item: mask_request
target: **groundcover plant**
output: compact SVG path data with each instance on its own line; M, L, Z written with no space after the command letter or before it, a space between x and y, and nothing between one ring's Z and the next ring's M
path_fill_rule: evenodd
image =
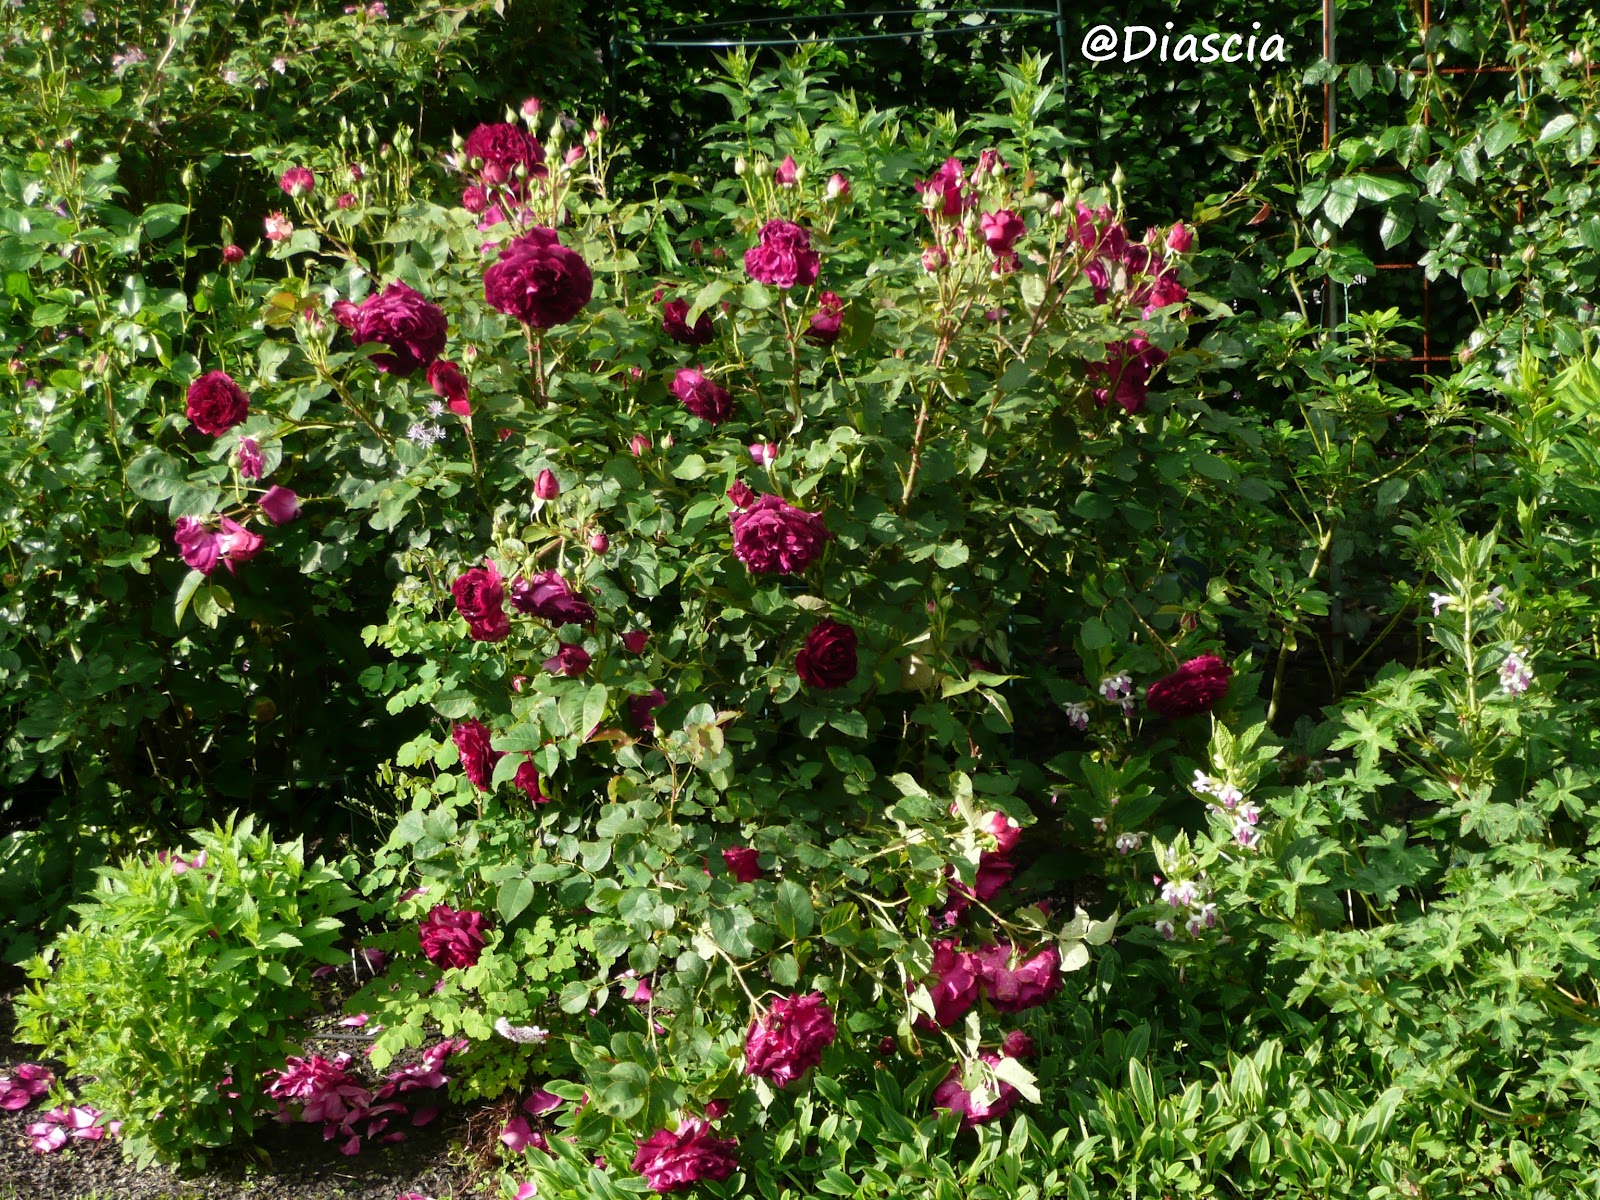
M830 91L800 53L772 72L733 52L718 86L732 117L696 131L697 167L619 190L628 132L530 97L503 111L485 102L440 142L343 118L316 138L260 140L255 205L195 203L206 160L133 210L119 145L77 130L0 168L0 265L6 269L8 657L19 692L8 769L75 788L117 852L27 970L16 1033L44 1059L0 1071L0 1105L39 1154L93 1146L195 1169L246 1152L268 1119L363 1157L458 1109L483 1194L947 1197L1536 1195L1593 1186L1595 678L1596 374L1585 329L1493 319L1494 344L1433 390L1376 371L1404 322L1381 312L1324 331L1258 286L1311 261L1330 187L1300 211L1306 223L1241 246L1235 202L1181 195L1157 224L1125 220L1120 171L1096 183L1075 168L1042 58L1001 70L994 111L923 121ZM282 804L152 844L150 834L259 795L250 780L335 773L341 737L385 741L381 762L346 800L365 825L335 836ZM116 114L125 94L74 83L48 51L14 47L42 96ZM456 29L399 22L381 3L326 17L377 58L390 21L444 53ZM1529 153L1596 126L1592 93L1571 88L1571 119L1521 112ZM1296 709L1300 643L1327 650L1332 687ZM335 724L290 751L274 730L301 701ZM125 55L119 70L156 91L161 65ZM310 1016L340 1006L343 1044Z

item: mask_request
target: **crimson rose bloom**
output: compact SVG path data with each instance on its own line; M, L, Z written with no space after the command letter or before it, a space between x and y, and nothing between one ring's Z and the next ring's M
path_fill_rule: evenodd
M942 939L934 943L933 975L927 983L936 1015L931 1022L926 1016L919 1016L916 1023L923 1028L949 1028L956 1024L978 1000L980 984L974 956L957 949L954 940Z
M731 517L735 556L755 574L789 574L804 570L820 555L825 542L833 537L818 514L791 506L775 495L763 494Z
M740 882L746 883L754 881L762 876L758 863L758 852L752 847L732 847L723 850L721 854L731 874Z
M387 352L374 355L371 360L378 370L404 378L433 363L443 351L447 337L447 319L442 309L402 282L396 281L389 284L381 294L369 296L353 315L352 340L357 345L380 343L387 347Z
M452 591L458 612L467 620L471 637L477 641L496 642L503 640L509 635L510 627L509 619L504 610L505 593L502 578L491 561L483 567L473 567L454 580Z
M1139 412L1145 403L1150 375L1153 370L1167 359L1166 352L1153 346L1140 334L1129 339L1108 344L1106 362L1088 364L1087 371L1091 380L1100 381L1103 385L1093 390L1097 404L1104 407L1114 399L1130 416Z
M1149 686L1146 697L1146 704L1162 717L1177 718L1208 711L1226 694L1232 669L1217 656L1207 654L1188 661L1172 674Z
M917 187L925 196L931 192L937 199L936 212L945 217L958 217L972 202L972 198L963 194L964 171L958 158L951 157L946 160L930 179L918 182Z
M796 669L804 683L811 687L825 690L847 685L857 675L857 634L853 627L827 618L812 629L796 658Z
M526 758L518 767L513 783L521 790L533 804L549 803L553 798L547 792L531 758Z
M627 707L630 718L636 728L643 732L653 732L657 726L652 711L668 702L665 695L660 689L653 689L650 693L641 695L630 695L627 700Z
M1008 1082L998 1081L998 1096L981 1102L962 1087L962 1071L961 1065L956 1065L934 1091L933 1102L935 1107L948 1109L961 1115L963 1128L969 1128L1005 1116L1020 1098L1018 1090ZM1001 1060L1000 1055L985 1051L978 1056L981 1061L996 1066Z
M714 340L714 330L710 313L702 312L694 327L690 328L685 321L692 305L682 299L674 299L664 304L661 327L674 341L691 346L704 346Z
M202 375L190 384L186 396L186 415L195 428L204 435L219 436L244 421L248 415L249 397L226 372L215 370Z
M230 573L234 573L234 564L248 561L256 555L264 544L265 539L225 516L220 519L221 530L217 535L216 546Z
M989 249L997 256L1011 254L1015 244L1027 231L1021 218L1012 210L1002 209L982 215L980 225L982 234Z
M291 489L275 484L263 495L258 503L264 515L274 525L282 525L293 521L299 514L301 506L297 494Z
M840 335L844 311L844 301L835 293L825 290L819 298L819 311L810 318L809 326L802 336L815 344L827 346L832 345Z
M992 1006L1001 1013L1017 1013L1041 1004L1062 987L1059 952L1055 946L1047 947L1013 969L1009 965L1013 950L1012 944L1003 942L974 954L975 964L982 988Z
M516 125L502 122L481 124L474 128L465 140L464 153L468 159L482 159L486 168L498 168L494 173L506 178L513 176L517 167L522 166L530 176L541 176L547 173L542 164L545 158L544 149L537 139Z
M715 425L727 419L732 414L733 406L731 394L725 389L709 379L698 369L681 369L676 372L671 389L673 393L691 413Z
M442 969L471 967L477 962L485 942L486 919L481 912L468 910L456 911L440 903L419 924L419 935L423 951L428 959Z
M833 1043L837 1035L837 1027L832 1013L821 994L813 993L776 1000L764 1016L754 1021L747 1032L745 1073L766 1079L775 1087L782 1088L799 1079L810 1069L820 1063L823 1050Z
M447 402L448 409L457 415L466 417L471 415L468 384L466 378L456 364L443 360L439 360L430 365L427 372L427 379L433 391Z
M495 766L504 753L493 750L490 745L490 732L483 723L475 719L470 719L452 726L452 738L458 750L462 767L470 782L480 790L488 791Z
M724 1181L737 1169L737 1141L714 1138L707 1122L700 1118L688 1118L682 1122L676 1132L662 1129L639 1143L631 1168L644 1176L651 1189L663 1193L682 1191L703 1180Z
M552 674L575 676L583 674L590 665L591 657L581 645L570 643L561 643L557 654L543 661L544 669Z
M179 517L175 524L174 540L178 545L182 559L188 566L208 576L222 558L218 535L201 520L191 516Z
M593 296L593 276L580 254L559 244L555 229L537 226L507 245L484 275L485 296L489 305L533 328L543 329L572 320L587 304Z
M520 612L538 617L556 626L569 624L592 625L595 616L593 606L573 588L555 569L537 574L530 579L519 576L513 583L511 591L511 604Z
M727 490L727 496L735 508L743 510L750 507L756 501L756 493L742 480L736 479Z
M808 286L816 282L820 269L820 256L810 248L810 235L802 226L783 220L771 220L766 223L760 232L758 244L747 251L744 260L747 273L756 281L787 289L796 286Z

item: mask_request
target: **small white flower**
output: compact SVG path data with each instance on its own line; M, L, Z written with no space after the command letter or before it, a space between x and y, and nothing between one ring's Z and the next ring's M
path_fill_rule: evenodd
M1211 777L1204 771L1196 769L1193 783L1191 785L1193 791L1200 795L1213 794L1219 782Z
M1193 906L1199 898L1198 889L1193 881L1184 881L1175 888L1176 903L1185 907Z
M437 418L442 415L444 408L444 403L439 400L433 400L427 406L427 413L429 417Z
M1091 819L1091 823L1097 831L1102 833L1106 831L1106 820L1101 817L1096 817Z
M1080 732L1086 731L1089 723L1089 706L1084 703L1075 702L1064 705L1069 724Z
M1444 608L1454 606L1456 602L1454 597L1448 594L1430 593L1430 597L1433 607L1433 616L1438 617Z
M223 83L230 85L236 85L239 81L239 75L237 71L230 69L224 69L220 72Z
M1503 598L1504 589L1503 585L1498 585L1491 590L1487 597L1488 602L1495 611L1500 612L1504 612L1506 607Z
M1120 854L1126 856L1140 849L1144 834L1136 832L1126 832L1121 834L1116 838L1115 847Z
M1502 688L1509 694L1514 696L1524 693L1532 683L1533 677L1531 670L1516 651L1512 651L1507 657L1499 671L1499 677Z
M1244 795L1240 789L1232 784L1222 784L1215 793L1217 799L1225 808L1232 809L1239 805L1244 800Z
M1162 919L1155 922L1155 928L1165 940L1171 941L1175 936L1176 931L1173 921Z
M271 69L275 72L281 75L286 74L287 64L287 60L282 57L275 57L271 63Z
M1179 907L1180 903L1176 886L1169 881L1162 885L1161 896L1161 900L1174 908Z
M1207 903L1201 909L1197 918L1206 928L1214 928L1217 922L1217 906L1213 903Z
M408 430L406 435L409 440L425 446L431 446L443 440L446 436L445 431L442 427L419 422L411 425Z
M1261 809L1253 803L1246 803L1239 808L1236 814L1238 820L1253 825L1259 824Z
M549 1037L548 1031L536 1025L522 1027L511 1025L507 1018L501 1017L494 1022L495 1033L517 1044L542 1043Z
M1102 680L1098 690L1107 701L1116 702L1130 696L1132 692L1132 678L1125 674L1119 674Z
M1198 938L1206 928L1198 915L1189 917L1185 924L1185 929L1189 936Z
M1261 834L1257 827L1245 821L1241 820L1236 822L1233 831L1233 836L1238 845L1247 849L1252 848L1259 842Z

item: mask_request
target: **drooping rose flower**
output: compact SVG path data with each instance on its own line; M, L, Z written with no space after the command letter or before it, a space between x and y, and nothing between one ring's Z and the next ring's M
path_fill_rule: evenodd
M474 718L452 725L452 739L457 747L463 771L474 786L480 790L488 791L496 764L504 753L494 750L490 744L490 732L482 722Z
M256 481L261 478L264 468L264 460L257 443L251 438L242 438L236 449L236 461L241 480Z
M807 340L819 345L831 346L840 336L845 309L844 302L836 293L825 291L820 295L818 311L811 316L808 327L801 335Z
M572 676L582 675L588 668L591 660L589 655L582 646L574 643L561 643L557 654L545 660L543 664L545 670L553 674Z
M1163 717L1178 718L1209 711L1226 692L1232 672L1230 667L1217 656L1208 654L1186 661L1175 672L1150 686L1146 695L1146 703L1154 711Z
M1194 240L1193 231L1182 222L1178 220L1172 227L1166 236L1164 243L1165 247L1173 253L1180 254L1185 253L1192 248Z
M234 572L235 564L247 562L257 554L264 544L263 537L225 516L220 519L221 530L217 535L217 549L230 573Z
M553 798L546 790L543 781L530 757L525 759L519 766L513 780L514 786L521 790L531 803L536 804L549 803Z
M258 504L262 512L272 525L279 526L292 522L300 513L300 500L294 491L280 485L273 485L261 498Z
M952 157L947 159L929 179L917 183L917 189L924 195L924 207L936 215L948 218L958 218L972 202L972 198L963 192L964 172L959 159Z
M814 284L820 271L820 256L810 247L810 234L805 228L788 221L776 219L767 222L760 231L758 243L746 252L744 262L748 274L756 281L786 289Z
M177 544L183 561L190 567L208 576L222 559L218 536L205 522L191 516L179 517L175 523L174 540Z
M690 1117L682 1122L676 1132L662 1129L639 1143L631 1169L643 1175L652 1190L662 1193L682 1191L703 1180L724 1181L737 1169L737 1142L715 1138L706 1120Z
M653 732L657 726L652 711L668 702L662 690L654 689L650 693L639 695L630 695L627 700L627 707L630 719L635 727L642 733Z
M711 314L703 311L692 328L687 323L687 316L692 306L684 299L675 299L664 303L661 328L672 339L682 344L695 347L707 345L714 340L715 334Z
M974 962L984 994L994 1008L1001 1013L1017 1013L1044 1003L1062 987L1060 951L1053 945L1048 946L1014 968L1010 964L1014 948L1009 942L1002 942L974 953Z
M497 642L504 640L510 633L509 618L504 609L505 591L502 578L492 562L486 562L484 566L471 568L458 577L452 584L452 591L458 611L468 623L470 636L476 641Z
M292 197L298 198L310 194L315 188L315 176L311 168L297 166L285 170L279 178L280 189Z
M818 514L791 506L776 495L763 494L732 516L734 554L754 574L791 574L805 569L820 555L826 542L833 537Z
M934 1106L960 1113L962 1128L970 1128L1003 1117L1012 1109L1020 1097L1018 1089L1003 1080L997 1080L997 1087L992 1095L985 1089L969 1093L962 1085L963 1069L958 1063L932 1093ZM993 1066L1001 1062L1001 1056L985 1050L977 1056L983 1062Z
M671 389L673 393L691 413L715 425L729 418L733 410L732 396L727 390L708 378L698 369L681 369L676 372Z
M1026 227L1018 214L1007 208L983 214L980 223L981 232L987 246L997 257L1010 254L1016 243L1026 232Z
M487 920L482 912L468 910L454 911L445 904L435 906L419 924L419 936L424 954L435 965L443 969L460 969L476 965L486 941Z
M833 1013L819 992L776 999L764 1015L752 1022L745 1043L745 1073L765 1079L776 1088L783 1088L803 1077L806 1072L820 1063L823 1051L835 1041L838 1032Z
M511 591L511 603L518 611L535 616L557 626L568 624L591 625L595 616L593 607L584 597L577 593L558 571L552 570L534 575L530 578L518 577L513 583Z
M931 997L935 1015L931 1022L925 1015L917 1017L917 1024L924 1028L950 1028L963 1018L980 997L980 982L972 955L958 949L953 939L941 939L933 943L934 955L932 974L925 982Z
M464 417L471 416L468 382L457 364L438 359L428 367L427 378L432 390L444 400L452 413Z
M249 414L249 397L226 372L215 370L202 375L189 384L186 395L186 415L191 423L199 432L211 436L219 436L243 422Z
M1087 371L1090 379L1101 384L1093 392L1097 403L1103 408L1114 399L1130 416L1141 410L1147 397L1150 375L1167 357L1166 352L1152 345L1140 334L1128 339L1107 345L1107 356L1104 362L1088 364Z
M560 244L555 229L537 226L509 243L501 252L497 261L486 270L484 278L485 298L491 306L533 328L544 329L570 321L588 304L593 294L593 275L580 254Z
M752 847L731 847L723 850L721 854L731 874L740 882L747 883L752 882L762 877L762 872L758 863L758 852Z
M371 361L378 370L404 378L432 364L443 351L447 338L447 319L442 309L402 282L394 280L381 293L369 296L356 312L351 340L357 345L380 343L388 348L386 352L373 355Z
M857 674L857 633L853 627L827 618L811 630L796 658L797 673L808 687L825 690L839 688L851 682Z

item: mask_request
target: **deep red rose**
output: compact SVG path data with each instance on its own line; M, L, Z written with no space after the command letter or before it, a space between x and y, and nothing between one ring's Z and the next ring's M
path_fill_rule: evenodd
M796 658L796 669L803 682L810 687L825 690L841 687L852 681L857 673L857 634L853 627L827 618L811 630Z
M1013 949L1011 943L1004 942L974 953L976 968L984 994L995 1009L1003 1013L1016 1013L1043 1003L1062 987L1060 952L1052 945L1040 951L1014 968L1010 966Z
M1207 654L1190 660L1179 667L1175 672L1150 686L1145 696L1149 708L1164 717L1177 718L1209 711L1226 692L1232 672L1230 667L1216 656Z
M234 265L244 260L245 252L239 245L231 243L223 248L222 254L225 264Z
M504 610L505 594L502 578L491 561L484 566L468 569L452 583L452 591L458 611L468 623L471 637L477 641L496 642L506 639L510 631L509 619Z
M741 480L736 479L729 487L726 494L733 505L738 509L746 509L755 502L756 495L752 489Z
M427 379L433 391L445 401L451 412L464 417L471 416L468 382L457 364L443 360L439 360L430 365L427 372Z
M697 368L677 370L671 389L673 393L691 413L715 425L727 420L733 411L733 403L731 395L727 390L705 376L702 371Z
M516 125L502 122L479 124L467 137L463 148L467 159L481 159L484 164L486 178L493 174L501 183L513 177L520 166L530 176L541 176L547 173L542 165L545 158L543 147L532 135Z
M1087 250L1093 250L1107 258L1121 259L1128 244L1127 232L1124 226L1116 220L1109 207L1104 205L1092 210L1080 201L1077 206L1076 221L1079 244Z
M309 194L315 189L315 174L309 167L297 166L285 170L280 177L280 189L294 198Z
M1033 1057L1037 1052L1037 1047L1033 1037L1021 1030L1014 1030L1007 1034L1002 1044L1001 1053L1005 1056L1019 1059Z
M447 340L447 319L442 309L402 282L396 281L389 284L381 294L369 296L356 312L351 337L356 346L379 342L387 348L386 352L373 355L371 361L378 370L400 377L407 377L434 362L443 350Z
M503 752L493 750L490 744L490 732L483 723L475 719L470 719L452 726L452 738L457 748L463 770L472 784L480 790L488 791L496 763L503 756Z
M754 574L789 574L804 570L820 555L826 542L833 537L818 514L791 506L775 495L763 494L741 510L734 513L731 520L735 555Z
M221 530L217 535L217 547L224 563L232 574L235 563L247 562L255 556L264 544L265 539L225 516L220 519Z
M917 1024L923 1028L950 1028L960 1021L979 999L980 981L973 956L958 949L952 939L942 939L933 943L934 958L932 975L925 982L931 996L935 1014L931 1022L925 1015L917 1017Z
M840 336L845 308L843 300L836 294L830 291L824 291L819 298L819 310L810 319L809 326L802 336L807 340L819 345L831 346Z
M1003 1117L1013 1108L1020 1096L1017 1088L1002 1080L998 1081L998 1095L991 1099L979 1099L962 1086L962 1068L958 1063L932 1093L934 1106L960 1113L962 1128L970 1128ZM986 1051L977 1056L981 1061L991 1065L998 1065L1002 1056Z
M931 193L935 198L934 212L945 217L959 217L973 200L963 192L964 174L959 159L952 157L946 160L931 178L917 183L917 188L925 197Z
M1181 221L1175 223L1166 236L1164 244L1169 251L1178 254L1185 253L1192 248L1194 240L1193 231Z
M1166 352L1154 347L1140 334L1125 341L1118 341L1107 346L1107 356L1104 362L1087 364L1089 379L1102 383L1093 390L1096 401L1102 408L1114 399L1130 416L1140 411L1145 403L1150 375L1167 357Z
M715 339L714 329L710 312L702 312L692 329L687 325L686 319L691 307L687 300L675 299L664 304L661 327L674 341L691 346L705 346Z
M758 852L752 847L732 847L723 850L721 854L731 874L740 882L748 883L760 878L762 873L758 864Z
M703 1180L724 1181L737 1169L736 1141L715 1139L707 1122L700 1118L686 1118L675 1132L662 1129L639 1143L631 1169L643 1175L652 1190L663 1193L682 1191Z
M1153 284L1147 289L1142 289L1135 294L1135 301L1141 304L1142 315L1147 318L1165 305L1181 303L1188 295L1186 288L1182 286L1172 274L1164 273L1159 275Z
M199 432L211 436L218 436L244 421L249 413L249 397L226 372L215 370L200 376L189 385L186 396L186 414L190 422Z
M621 639L625 647L630 653L637 654L642 653L648 641L649 635L648 630L634 630L621 633Z
M555 229L535 227L506 246L484 275L485 297L490 306L534 328L543 329L570 321L588 304L593 294L593 275L580 254L560 244Z
M557 654L545 660L543 664L545 670L553 674L576 676L583 674L589 667L591 660L590 656L581 645L573 643L561 643Z
M838 1032L833 1013L819 992L794 996L774 1001L767 1013L753 1022L747 1032L745 1073L765 1079L777 1088L785 1087L801 1078L806 1072L820 1063L823 1051L835 1041Z
M264 493L258 503L263 514L274 526L280 526L295 520L299 514L301 507L297 494L291 489L275 484Z
M747 251L744 260L747 273L756 281L784 288L810 285L816 282L820 269L820 256L810 248L810 235L802 226L783 220L767 221L760 232L758 244Z
M627 700L627 707L630 719L634 725L641 733L654 731L656 727L653 710L665 704L667 699L664 693L658 689L653 689L649 694L630 695Z
M360 311L360 306L349 301L341 299L336 301L330 306L332 314L339 325L344 328L350 330L354 330Z
M534 804L548 803L553 799L545 789L543 782L531 758L526 758L518 767L513 782L527 797Z
M468 910L456 911L443 904L435 906L419 924L419 936L425 957L442 969L459 969L476 965L485 943L486 919L481 912Z
M997 843L997 850L1002 855L1007 854L1014 848L1021 836L1021 825L1001 812L991 812L986 815L981 823L981 828L995 836Z
M592 625L595 613L592 605L572 588L559 572L552 570L537 574L530 578L518 577L513 583L511 591L511 603L518 611L538 617L557 626L569 624Z
M997 256L1011 254L1016 243L1027 231L1021 218L1013 210L1001 209L982 216L980 224L981 232L988 247Z

